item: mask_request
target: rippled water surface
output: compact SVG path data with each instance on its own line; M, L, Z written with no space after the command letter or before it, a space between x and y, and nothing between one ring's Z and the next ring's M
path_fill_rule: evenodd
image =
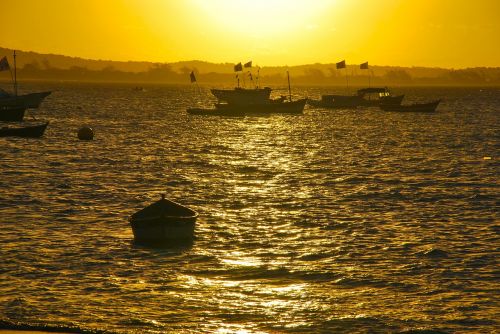
M124 85L60 84L24 84L25 91L54 90L36 116L52 120L43 139L0 138L0 318L9 321L108 330L120 333L204 332L239 333L376 333L430 330L461 333L496 333L499 328L499 207L500 89L413 88L396 91L407 95L408 100L444 98L436 114L390 113L375 109L337 110L307 109L303 116L235 117L207 117L186 115L185 107L211 104L208 91L185 86L147 86L143 93ZM161 193L200 212L193 246L161 249L134 245L127 217L158 198ZM95 141L83 142L76 139L78 127L89 124L96 130ZM328 89L294 88L296 96L317 97Z

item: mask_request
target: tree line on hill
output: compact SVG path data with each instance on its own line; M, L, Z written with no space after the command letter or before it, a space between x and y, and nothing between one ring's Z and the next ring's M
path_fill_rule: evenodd
M484 68L450 69L415 67L371 66L369 70L361 70L358 65L348 65L346 69L339 70L335 69L335 64L316 64L296 66L272 66L262 67L259 71L254 67L238 73L233 72L233 63L217 64L200 61L188 61L173 63L125 62L91 60L55 55L44 55L31 52L19 52L17 74L20 80L104 82L159 83L186 84L190 83L190 73L194 72L197 82L201 84L207 84L233 86L237 83L236 73L241 84L249 87L256 84L258 72L260 86L271 85L285 85L287 81L287 71L289 71L293 85L343 85L362 86L427 85L472 86L500 86L500 68ZM0 57L7 55L11 64L11 50L0 48ZM7 81L11 76L3 71L0 75L0 80Z

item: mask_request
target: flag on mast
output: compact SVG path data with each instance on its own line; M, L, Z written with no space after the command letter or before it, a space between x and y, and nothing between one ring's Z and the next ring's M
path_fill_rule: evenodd
M244 64L245 69L246 68L251 68L252 66L252 61L250 61Z
M190 74L190 79L191 83L193 83L197 81L195 75L194 71L193 70Z
M5 55L0 61L0 71L5 71L10 69L10 67L7 59Z
M336 63L336 69L341 69L346 68L346 64L344 59L343 61Z
M241 62L239 63L234 66L234 70L235 72L242 71L243 69Z
M368 62L367 62L360 64L360 69L369 69L369 67Z

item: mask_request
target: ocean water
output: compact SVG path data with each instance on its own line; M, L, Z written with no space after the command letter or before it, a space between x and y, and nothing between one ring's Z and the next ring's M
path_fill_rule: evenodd
M128 333L499 333L499 301L499 209L500 89L458 88L397 88L394 93L406 93L407 101L444 99L436 114L392 113L376 109L340 110L306 109L303 116L209 117L187 115L185 108L212 103L207 87L175 86L145 86L145 91L134 91L132 85L51 83L23 84L25 91L54 90L35 117L52 121L42 139L0 138L0 319L10 322ZM127 219L131 214L158 199L161 193L200 212L194 244L173 248L136 246ZM295 97L316 97L336 89L293 87ZM86 143L75 138L79 127L90 124L95 130L95 140Z

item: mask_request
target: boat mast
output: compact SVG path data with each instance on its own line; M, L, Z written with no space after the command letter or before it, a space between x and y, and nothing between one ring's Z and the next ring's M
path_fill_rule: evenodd
M18 95L17 84L17 76L16 59L16 52L14 49L13 53L14 65L14 93L16 97Z
M289 101L292 102L291 90L290 81L289 71L287 71L288 84L289 94Z
M349 86L348 77L347 66L345 69L346 85L347 90L349 93Z

